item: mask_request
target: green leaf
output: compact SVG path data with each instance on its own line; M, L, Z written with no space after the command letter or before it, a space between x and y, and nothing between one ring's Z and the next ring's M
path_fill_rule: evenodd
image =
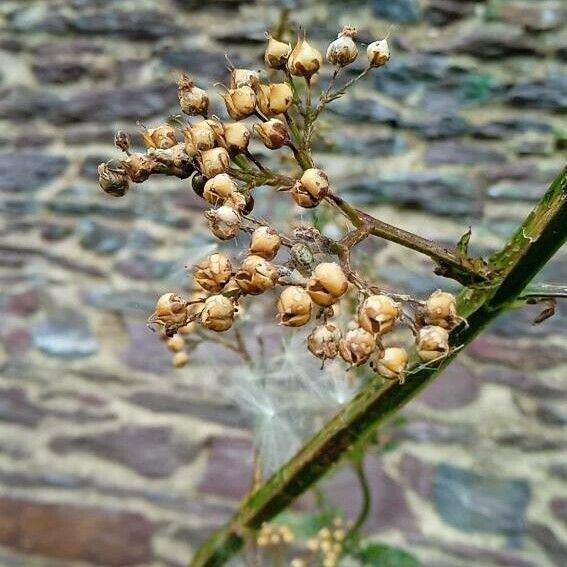
M420 564L417 558L408 552L401 549L383 544L376 543L364 546L357 555L358 559L366 566L379 567L419 567Z
M467 231L462 235L456 247L456 252L459 257L468 257L468 249L472 231L470 226Z

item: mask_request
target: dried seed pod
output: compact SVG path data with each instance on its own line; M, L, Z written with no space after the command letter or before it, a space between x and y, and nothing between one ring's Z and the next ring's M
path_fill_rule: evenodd
M216 205L224 204L227 199L230 195L238 190L238 187L235 181L226 173L221 173L206 181L204 188L203 197L209 204Z
M252 234L249 250L250 254L259 256L267 260L272 260L276 255L281 245L281 239L277 231L270 227L263 226L254 230Z
M262 123L254 124L253 129L254 131L262 141L267 148L272 149L278 149L290 141L289 134L286 125L280 120L274 118Z
M243 292L248 294L255 295L260 294L274 287L278 279L279 275L277 270L270 262L259 256L252 255L245 258L235 276L235 281Z
M191 126L185 130L186 146L188 142L188 136L190 139L190 144L197 150L201 152L213 149L215 147L216 141L215 132L207 120L204 120Z
M224 127L223 123L219 120L210 118L212 119L205 119L205 123L209 125L209 126L213 132L215 139L215 143L218 145L222 145L222 141L224 140Z
M391 331L396 321L400 315L400 308L398 303L386 295L379 294L368 297L361 305L358 314L359 325L366 330L374 334L383 335Z
M448 329L452 328L458 320L456 302L456 298L450 293L437 290L427 299L424 309L424 319L427 324L439 326Z
M184 367L188 364L189 360L189 356L185 351L181 351L174 354L172 361L173 366L176 368L180 368Z
M238 235L241 225L241 220L237 211L229 206L222 206L216 210L212 209L205 212L205 216L208 222L208 227L215 236L221 240L228 240L233 238Z
M284 69L292 50L292 48L290 44L279 41L273 38L270 34L266 34L268 41L264 56L264 60L267 66L274 69Z
M222 332L227 330L233 325L236 309L232 300L222 295L212 295L206 299L201 315L201 324L207 328L216 332Z
M232 275L232 268L231 263L228 257L221 253L214 253L209 256L203 261L197 265L194 277L194 281L201 287L207 291L212 293L216 293L220 292L230 279Z
M290 252L290 260L294 268L303 275L307 276L311 274L315 262L313 252L309 246L302 242L298 242L291 247Z
M234 120L240 120L249 116L255 112L256 102L256 95L252 87L246 85L233 89L229 89L227 93L221 95L224 99L227 111L230 117Z
M314 302L319 305L324 306L328 306L333 304L345 294L348 288L348 281L342 269L338 264L331 262L319 264L314 270L307 283L307 290Z
M205 185L208 180L205 176L197 172L192 179L192 187L194 191L199 197L203 197Z
M308 337L307 342L309 351L315 356L323 360L328 359L332 359L336 357L339 351L339 344L341 337L341 333L339 328L333 323L329 322L315 327Z
M235 154L246 152L251 136L249 128L244 124L240 122L234 122L236 123L225 124L224 129L224 138L228 151Z
M426 361L432 361L447 355L449 351L449 333L444 327L430 325L419 329L416 340L418 354L421 360Z
M181 109L184 113L193 116L201 115L206 116L209 105L209 98L206 91L197 87L187 74L183 74L178 81L178 96Z
M396 347L387 347L382 352L378 352L373 356L370 364L373 370L384 377L393 380L398 380L400 383L404 382L408 360L408 356L407 352L404 348Z
M305 170L300 180L296 182L291 191L291 194L297 204L305 208L312 208L318 205L327 194L329 189L329 183L327 175L322 170L315 168Z
M185 346L185 341L180 334L175 334L174 336L167 339L166 342L167 347L170 351L175 353L179 352L183 350Z
M352 37L356 37L357 32L356 28L346 25L338 35L337 39L330 43L326 53L327 60L332 64L338 67L344 67L354 62L358 55L358 49Z
M188 304L187 302L174 293L166 293L159 298L156 304L154 313L152 318L157 322L167 326L170 325L182 325L185 321L187 316L186 311Z
M367 48L367 55L370 66L375 67L379 67L385 65L389 61L390 57L390 52L387 40L385 39L375 41L369 44Z
M201 169L201 173L210 179L219 174L224 173L227 171L230 165L230 156L225 148L218 147L202 152L200 157Z
M170 125L166 123L152 129L144 129L142 133L143 140L147 148L167 149L172 147L177 143L176 130Z
M237 191L234 191L227 197L224 203L225 205L230 207L238 211L243 211L246 207L247 201L245 195Z
M102 163L98 165L99 184L104 192L115 197L122 197L129 191L129 179L125 169L119 168L110 168L107 163Z
M124 160L122 160L121 164L131 180L136 183L141 183L147 180L154 171L156 166L156 162L154 158L141 154L137 153L129 156Z
M318 71L322 64L322 58L321 53L310 45L304 37L300 37L289 56L287 63L287 68L292 75L305 77L309 78L314 75Z
M358 366L365 363L376 348L376 344L374 336L371 333L359 327L347 332L343 338L339 342L339 352L344 361L354 366Z
M259 76L257 71L246 69L240 69L236 68L231 70L231 88L234 89L244 86L247 86L256 89L259 83Z
M312 304L310 296L302 287L296 286L289 286L284 289L280 295L277 305L279 324L292 327L299 327L304 325L309 321L311 316Z
M290 86L286 83L276 83L267 85L259 85L256 91L257 95L257 103L258 107L263 114L270 116L281 114L287 111L291 106L293 99L293 92Z

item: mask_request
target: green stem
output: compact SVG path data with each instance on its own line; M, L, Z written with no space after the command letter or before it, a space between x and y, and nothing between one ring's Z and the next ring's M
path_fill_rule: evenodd
M229 524L214 534L198 551L191 563L192 567L221 566L242 547L244 531L259 528L263 522L270 520L319 479L356 443L365 439L382 423L412 399L441 373L476 336L494 319L509 308L535 275L564 243L567 236L567 167L554 181L548 191L503 250L492 258L493 266L498 272L498 277L481 288L464 288L459 297L459 314L467 319L467 325L462 325L451 332L450 339L453 349L451 354L434 365L419 365L411 369L405 383L391 382L382 387L379 377L366 385L352 401L348 404L302 447L300 451L262 486L245 498Z
M360 530L366 521L370 512L372 497L370 489L364 468L364 453L352 465L361 489L362 501L361 508L355 522L347 534L347 539L359 535Z

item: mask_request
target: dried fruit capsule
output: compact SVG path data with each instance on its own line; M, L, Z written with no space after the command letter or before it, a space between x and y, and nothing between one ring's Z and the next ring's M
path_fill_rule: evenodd
M339 352L344 361L354 366L358 366L365 363L376 348L376 344L374 336L371 333L359 327L347 332L343 338L339 342Z
M264 56L264 60L267 66L274 69L282 69L285 67L292 50L291 45L274 39L270 34L266 34L268 41Z
M221 173L206 181L204 188L203 197L209 204L216 205L224 204L227 199L232 195L230 194L237 192L238 187L235 181L226 173Z
M408 355L405 349L398 347L388 347L381 352L377 352L376 355L372 357L371 366L375 372L386 378L393 380L397 380L401 383L404 382L408 359Z
M289 134L286 125L281 120L273 118L265 122L253 125L254 131L262 141L267 148L272 149L278 149L290 141Z
M252 234L249 250L251 254L259 256L267 260L272 260L276 255L281 245L281 239L277 231L270 227L263 226L254 230Z
M222 332L228 330L233 324L235 313L235 307L232 300L222 295L212 295L206 299L201 315L201 323L208 329L218 332Z
M137 153L129 156L124 160L122 160L121 164L131 180L136 183L141 183L147 180L154 171L156 166L156 161L151 157Z
M234 238L239 233L241 225L241 220L237 211L229 206L222 206L216 210L212 209L205 212L205 216L208 222L208 227L215 236L221 240L228 240Z
M200 286L207 291L214 293L220 292L230 279L232 275L232 268L231 263L228 257L221 253L214 253L197 265L194 277L194 281Z
M178 96L181 109L184 113L193 116L199 115L206 116L209 105L209 98L206 91L197 87L188 75L184 74L178 81Z
M120 130L115 133L114 142L115 146L122 151L127 152L130 150L131 143L131 139L129 134L124 131Z
M231 70L231 88L233 89L241 87L246 86L250 87L254 89L258 86L259 82L259 76L257 71L250 70L248 69L236 68Z
M170 125L166 123L152 129L144 129L142 136L145 144L147 148L167 149L172 147L177 144L176 130Z
M229 124L225 124L224 129L224 139L228 150L234 154L246 152L249 144L251 134L250 131L246 125L240 122L237 122Z
M187 302L174 293L170 292L162 295L156 303L153 319L165 325L171 324L178 325L182 324L186 319Z
M252 87L245 85L234 89L229 89L227 93L222 94L228 114L234 120L240 120L253 114L256 106L256 95Z
M385 65L389 61L390 57L390 52L387 40L385 39L375 41L369 44L367 48L367 55L370 66L375 67L379 67Z
M280 295L277 305L278 318L281 325L295 327L303 326L308 322L311 316L312 304L309 294L301 287L297 286L289 286L284 289Z
M332 359L337 356L339 348L339 342L341 338L341 333L338 327L333 323L329 322L315 327L308 337L307 342L309 351L315 356L323 360L328 359Z
M417 350L420 359L424 361L430 361L435 360L444 356L449 352L449 333L444 327L430 325L423 327L419 330L416 338Z
M257 89L257 101L258 107L264 115L271 116L285 113L291 106L293 98L293 92L290 86L286 83L276 83L267 85L259 85Z
M329 189L329 183L327 175L321 169L311 168L305 171L299 181L292 187L291 194L297 204L305 208L312 208L318 205L327 194Z
M395 322L398 318L400 314L400 308L398 303L386 295L379 294L368 297L361 305L358 314L359 325L366 330L372 333L380 335L386 334L392 330Z
M203 121L196 123L185 130L186 146L187 146L189 140L192 147L196 150L202 152L209 150L215 147L216 141L215 133L208 121L204 120ZM190 155L190 151L186 153Z
M201 173L210 179L219 174L224 173L227 171L230 165L230 157L226 149L218 147L202 152L200 157L201 167Z
M183 338L179 334L175 334L174 336L166 340L166 344L169 350L175 353L179 352L183 350L185 346L185 342Z
M270 262L259 256L252 255L245 258L235 276L235 280L242 291L248 294L255 295L262 293L274 287L278 279L279 275L277 270Z
M427 300L424 309L424 319L427 324L439 326L448 329L452 328L458 319L456 303L456 298L451 294L437 289Z
M352 37L356 37L357 30L351 26L344 26L342 30L338 35L337 39L330 43L326 53L327 60L332 64L338 67L343 67L348 65L355 61L358 55L358 50Z
M129 179L125 169L119 168L114 169L109 167L105 162L98 165L99 184L104 192L115 197L122 197L129 191Z
M307 291L315 303L322 306L328 306L333 304L345 294L348 288L348 281L342 269L338 264L331 262L319 264L314 270L307 283Z
M300 37L289 56L287 63L287 68L292 75L305 77L309 78L318 71L322 64L322 58L321 53L310 45L304 37Z

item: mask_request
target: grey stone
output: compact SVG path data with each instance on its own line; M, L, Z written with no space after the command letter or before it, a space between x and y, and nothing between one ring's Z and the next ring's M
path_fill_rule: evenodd
M100 254L112 254L123 248L126 242L126 232L114 229L90 219L85 218L80 220L77 231L80 243L83 248Z
M435 26L445 26L470 15L474 12L475 3L461 0L428 0L426 4L426 8L424 12L425 19L431 24Z
M474 128L473 136L482 139L507 139L516 134L528 132L533 132L550 133L552 129L551 125L547 123L533 119L515 118L511 118L487 122Z
M492 148L453 141L445 141L428 144L425 154L425 159L428 164L433 165L458 164L461 165L475 165L479 163L500 163L507 160L506 155Z
M346 137L343 132L331 133L322 140L317 140L314 145L314 151L339 152L342 154L363 155L381 157L400 154L407 150L407 144L404 138L399 135L387 133L368 136L368 135L357 134Z
M156 297L152 294L144 292L134 289L121 291L106 287L91 287L83 290L81 296L87 304L101 310L130 315L143 315L146 319L148 314L152 312L155 305Z
M471 130L471 125L466 119L459 115L451 114L452 115L436 116L429 118L424 122L412 125L411 122L408 126L413 127L427 139L453 139L467 135Z
M361 98L349 97L335 101L328 106L329 110L335 114L348 119L358 122L395 125L399 122L399 113L394 109L376 100L369 98Z
M73 217L83 215L99 215L108 216L114 219L127 219L135 216L135 212L131 204L126 200L120 200L106 195L97 187L80 186L64 187L51 199L46 203L46 207L49 211Z
M156 48L155 54L162 62L166 67L186 72L203 80L222 80L226 79L227 70L225 57L222 51L216 51L201 49L197 47L188 49L166 46ZM240 64L240 61L236 53L233 60L233 55L231 52L231 59L235 65Z
M525 532L525 512L530 499L530 486L524 479L511 479L485 476L443 462L438 468L434 486L434 501L436 509L445 522L458 529L467 532L484 532L501 534L511 537L518 537Z
M411 441L419 443L456 443L463 444L472 442L476 437L474 429L470 426L466 424L448 424L423 420L411 419L407 425L397 428L393 434L393 438L397 441Z
M40 152L22 152L13 153L0 153L0 191L9 193L14 192L32 192L52 181L64 172L68 164L67 157L58 155L51 155Z
M529 80L518 83L507 91L504 97L505 101L514 106L522 108L532 108L548 110L555 112L565 112L567 109L567 74L551 73L545 78Z
M154 259L140 253L138 253L128 259L121 260L116 263L116 269L125 276L132 279L148 281L149 280L161 280L173 275L179 268L178 262L171 260Z
M0 89L0 118L14 120L26 120L36 117L44 117L61 103L60 97L52 93L45 92L44 90L34 90L27 87L10 88Z
M496 7L499 17L512 23L521 25L531 30L540 31L544 31L554 29L559 27L564 23L567 12L564 4L560 1L551 1L529 2L514 0L509 0L501 3Z
M52 84L66 84L75 82L89 75L92 75L96 78L101 78L105 75L101 71L93 73L93 69L87 65L79 62L71 61L54 61L40 60L32 66L33 73L41 83Z
M374 16L398 23L407 23L416 22L420 16L420 3L416 0L373 0L372 4Z
M567 498L554 498L550 503L550 507L554 515L562 521L567 526Z
M128 346L120 352L120 357L125 364L134 369L158 374L162 375L173 372L171 356L164 344L156 333L151 331L143 321L127 321L126 326L130 340ZM145 314L145 320L149 317L153 311L158 295L157 293L152 306Z
M567 561L567 545L550 527L540 523L531 523L528 528L529 534L534 541L541 547L552 562L558 567L563 567Z
M47 317L32 328L33 345L48 355L64 358L73 358L89 356L97 351L97 342L90 329L88 321L83 315L71 309L60 307L53 310Z
M44 416L46 412L39 406L30 401L25 391L21 388L11 387L13 388L0 388L0 422L4 422L16 424L28 427L36 427Z
M551 402L543 402L538 405L536 412L538 419L544 423L553 426L563 426L567 424L567 407L564 405L562 406L557 403L555 403Z

